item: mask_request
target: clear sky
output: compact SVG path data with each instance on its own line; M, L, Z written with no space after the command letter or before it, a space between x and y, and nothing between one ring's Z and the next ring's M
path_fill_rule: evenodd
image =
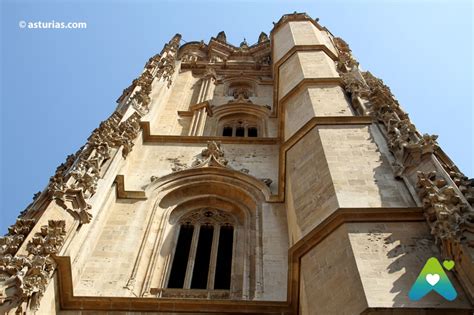
M474 177L473 154L473 20L473 8L470 0L421 1L417 0L369 1L150 1L3 1L1 5L1 132L0 233L4 233L21 210L30 203L34 193L43 189L59 164L84 144L91 131L116 108L115 100L140 72L148 58L160 51L165 43L176 33L181 33L185 41L208 40L222 30L226 32L228 41L237 46L245 37L250 44L255 43L261 31L270 32L272 26L283 14L295 11L308 13L334 34L346 40L364 70L368 70L384 80L408 113L420 132L439 134L439 143L467 176ZM54 21L87 22L87 29L21 29L18 22Z

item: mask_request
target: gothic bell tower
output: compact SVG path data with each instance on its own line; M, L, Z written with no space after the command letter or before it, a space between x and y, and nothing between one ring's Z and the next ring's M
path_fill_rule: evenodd
M59 166L45 187L0 240L0 313L18 314L288 314L470 314L474 300L474 183L463 175L436 142L437 136L420 133L383 81L367 71L361 71L346 42L304 13L284 14L268 35L262 31L256 43L231 44L222 31L208 41L181 43L181 35L175 34L160 53L149 59L139 77L118 97L116 110L92 132L86 144ZM454 262L454 267L447 274L458 295L452 302L434 293L414 302L407 295L425 262L431 257Z

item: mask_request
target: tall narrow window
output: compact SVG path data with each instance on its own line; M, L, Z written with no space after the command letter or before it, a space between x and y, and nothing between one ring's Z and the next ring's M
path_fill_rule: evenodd
M234 239L234 226L235 220L230 214L220 210L214 209L201 209L184 216L180 221L182 223L179 234L173 261L168 282L168 288L198 289L217 290L230 290L231 286L231 280Z
M197 247L196 255L193 274L191 285L191 289L206 289L209 271L209 267L210 259L213 237L213 226L204 225L200 227L199 239Z
M233 236L234 230L232 226L221 226L220 233L218 249L216 264L216 273L215 278L214 289L223 289L227 290L230 289L231 277L232 258L233 242Z
M169 288L183 288L186 272L188 260L194 228L194 226L190 225L181 225L177 244L172 266L169 280L168 285Z

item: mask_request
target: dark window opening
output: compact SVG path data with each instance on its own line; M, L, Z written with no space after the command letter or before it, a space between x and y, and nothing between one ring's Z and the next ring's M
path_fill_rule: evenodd
M191 284L191 289L206 289L209 270L211 249L212 248L213 232L213 226L209 226L203 225L200 229L199 238L197 247L196 251L196 255L193 274Z
M216 264L216 271L215 278L214 289L230 290L231 276L232 257L233 245L233 231L234 231L232 226L221 226L220 232L218 250Z
M232 135L233 128L231 127L224 127L223 132L223 136L231 137Z
M237 127L236 130L236 136L239 137L244 137L245 135L245 128L241 127Z
M248 129L248 137L257 137L258 135L258 133L257 128L253 127L252 127Z
M191 244L194 228L194 226L190 225L181 225L175 254L172 266L169 280L168 284L168 288L183 288L186 273L187 265Z

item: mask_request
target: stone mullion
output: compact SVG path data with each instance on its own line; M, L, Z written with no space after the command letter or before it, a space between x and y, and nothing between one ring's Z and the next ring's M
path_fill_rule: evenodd
M207 289L209 290L213 290L214 288L216 267L217 261L218 248L220 236L220 225L215 224L217 225L214 225L214 231L212 244L211 253L210 264L208 276Z
M198 242L200 231L201 225L197 223L194 227L193 235L191 245L186 272L185 279L183 287L185 289L190 289L193 272L197 249Z

